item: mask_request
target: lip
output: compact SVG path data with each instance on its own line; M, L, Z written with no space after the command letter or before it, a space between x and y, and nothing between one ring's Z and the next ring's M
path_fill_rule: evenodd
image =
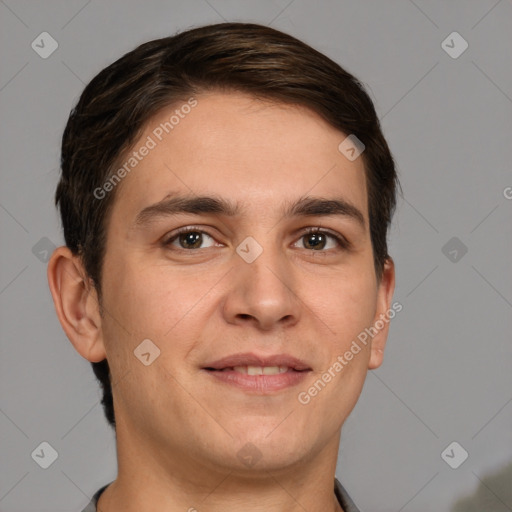
M307 363L287 354L278 354L270 356L260 356L253 353L239 353L211 362L201 369L216 380L244 391L259 394L267 394L298 385L307 377L312 370ZM250 375L241 373L234 370L234 366L258 366L262 367L275 366L288 366L287 372L272 375Z
M238 353L220 359L207 364L202 369L210 369L221 370L225 368L232 368L236 366L259 366L263 367L270 366L287 366L297 371L311 370L310 366L302 360L287 354L277 354L269 356L262 356L252 353Z

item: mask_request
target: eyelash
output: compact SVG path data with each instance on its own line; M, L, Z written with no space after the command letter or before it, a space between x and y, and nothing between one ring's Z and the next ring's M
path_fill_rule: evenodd
M335 234L329 231L316 227L307 227L298 239L311 234L322 234L334 239L341 250L348 250L351 248L351 244L347 239L340 235ZM180 228L173 233L171 237L163 241L163 246L167 248L182 234L191 232L195 232L205 234L214 239L216 238L204 230L194 226L188 226L186 227ZM175 248L171 250L190 252L198 251L200 249L193 249ZM328 250L320 250L318 251L310 250L310 252L328 252Z

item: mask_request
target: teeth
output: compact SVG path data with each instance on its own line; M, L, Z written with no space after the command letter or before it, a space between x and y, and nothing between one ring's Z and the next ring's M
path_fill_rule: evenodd
M289 367L285 366L260 367L258 366L234 366L233 370L243 374L254 375L274 375L287 372Z
M262 375L264 372L264 368L255 366L247 366L247 374L250 375Z

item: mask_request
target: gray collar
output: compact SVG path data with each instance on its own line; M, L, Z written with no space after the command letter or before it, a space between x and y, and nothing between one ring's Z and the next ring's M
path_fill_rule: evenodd
M340 504L345 512L360 512L359 510L346 491L339 481L335 477L335 494Z

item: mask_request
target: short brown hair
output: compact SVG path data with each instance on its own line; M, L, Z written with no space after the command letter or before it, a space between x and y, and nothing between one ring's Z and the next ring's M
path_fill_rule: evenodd
M101 279L105 248L106 229L115 195L115 189L100 201L92 192L112 176L116 167L153 116L163 108L208 91L234 91L247 93L257 98L308 107L341 132L354 135L366 146L362 156L365 167L368 196L370 232L377 280L381 280L384 263L389 256L387 250L387 233L396 204L396 192L399 184L392 155L384 138L372 101L358 80L329 58L296 38L266 26L247 23L222 23L190 29L173 36L144 43L102 70L86 87L71 113L63 134L61 162L61 176L57 187L55 201L60 210L66 244L74 254L80 255L87 273L96 288L101 306ZM108 422L115 428L111 381L107 359L92 364L95 374L104 389L102 402Z

